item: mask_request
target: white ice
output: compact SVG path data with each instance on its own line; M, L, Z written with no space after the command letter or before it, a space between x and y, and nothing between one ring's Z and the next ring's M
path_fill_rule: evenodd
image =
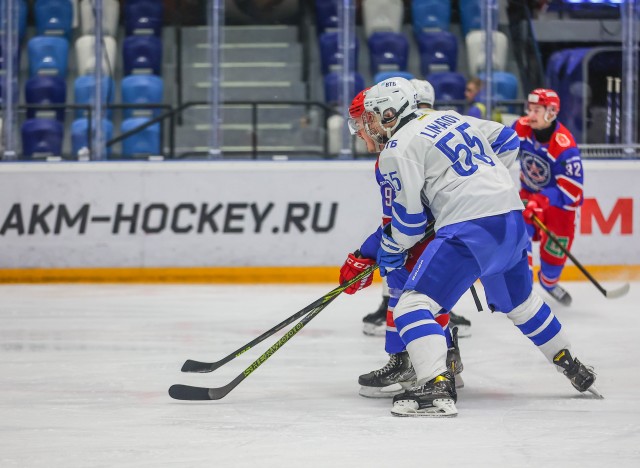
M332 289L335 285L8 285L0 286L0 467L405 467L413 466L570 467L640 467L640 283L634 283L627 298L607 300L589 283L565 283L575 299L570 309L550 303L572 339L574 354L598 371L597 386L606 398L600 401L577 393L505 316L475 311L470 294L463 297L456 310L473 321L472 337L460 340L466 387L459 392L457 419L394 418L390 414L390 400L360 398L357 377L386 363L382 338L365 337L361 332L361 318L380 304L379 286L337 299L222 401L181 402L170 399L166 391L174 382L202 386L222 386L234 378L276 340L277 335L212 374L181 374L180 369L185 358L216 361Z

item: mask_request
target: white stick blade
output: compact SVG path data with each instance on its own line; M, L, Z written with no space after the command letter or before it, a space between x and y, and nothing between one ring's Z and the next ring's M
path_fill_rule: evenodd
M625 284L619 288L612 290L610 290L606 291L606 297L609 298L617 298L625 296L629 291L630 289L630 285L631 284L627 283Z

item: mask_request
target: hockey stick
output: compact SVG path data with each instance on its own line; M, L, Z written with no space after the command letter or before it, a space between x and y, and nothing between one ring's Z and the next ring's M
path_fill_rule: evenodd
M221 387L215 387L211 388L190 386L180 384L172 385L169 390L169 395L173 398L179 400L217 400L222 399L268 359L303 328L308 323L333 301L336 297L352 284L372 273L379 267L374 265L318 300L322 302L308 313L304 318L286 333L271 347L228 384Z
M610 290L605 289L584 267L562 244L556 236L552 233L538 217L534 214L532 218L535 224L543 231L547 234L558 247L592 283L606 298L618 298L627 294L630 288L629 282L616 289Z
M207 373L213 371L234 359L274 334L302 317L317 307L323 304L327 304L350 286L368 275L365 271L345 283L339 286L321 298L313 302L272 328L253 340L239 348L219 361L213 362L204 362L193 360L187 360L183 365L181 371L192 373ZM425 234L425 238L431 236L434 232L434 221L428 224Z
M482 312L483 308L478 295L475 285L471 285L470 290L474 300L478 312Z
M241 355L253 347L315 309L321 306L326 306L350 286L368 276L373 270L369 269L362 272L350 280L339 286L286 319L256 338L231 353L219 361L213 362L203 362L192 360L188 360L183 364L181 372L207 373L213 371Z

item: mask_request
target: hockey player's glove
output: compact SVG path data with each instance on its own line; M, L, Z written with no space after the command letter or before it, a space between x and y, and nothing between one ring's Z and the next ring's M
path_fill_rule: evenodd
M528 197L527 204L523 213L524 220L529 224L533 224L533 215L535 215L540 221L544 223L544 214L545 210L549 207L549 200L546 196L539 194L533 194Z
M384 277L392 270L398 268L403 267L407 259L407 251L401 246L394 241L392 237L383 231L380 246L377 256L377 262L379 266L381 276Z
M376 263L374 260L366 258L360 258L360 253L358 249L354 253L350 253L340 270L340 276L339 280L341 284L348 281ZM356 293L358 291L367 287L372 284L373 279L373 275L369 273L369 275L347 288L344 292L351 295Z

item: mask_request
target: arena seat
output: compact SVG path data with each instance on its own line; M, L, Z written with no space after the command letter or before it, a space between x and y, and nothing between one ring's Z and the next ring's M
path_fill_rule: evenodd
M425 76L431 73L445 71L456 71L457 67L458 47L457 38L453 33L446 31L436 31L426 32L422 31L416 34L416 39L419 49L421 73Z
M470 31L482 29L482 4L484 0L459 0L459 7L460 19L463 35L465 38ZM499 8L494 9L493 24L497 27L499 18Z
M128 157L150 155L156 155L160 154L160 123L150 126L129 137L125 138L122 143L122 157ZM141 117L133 117L123 121L121 127L122 133L130 131L147 122L150 119Z
M77 78L74 82L74 100L75 104L92 104L94 101L95 87L96 87L94 75L84 75ZM103 101L106 105L114 102L115 90L114 80L110 77L104 76L102 83L102 93ZM76 118L86 117L88 111L80 109L75 112ZM108 109L107 114L109 119L112 115L112 111Z
M545 74L546 84L550 89L558 90L560 87L567 61L567 59L571 53L571 49L562 49L552 53L547 60L546 72Z
M407 70L409 50L409 44L407 39L403 34L392 32L376 32L369 36L368 43L370 58L370 66L371 74L374 75L379 71L388 70Z
M87 118L80 118L73 121L71 125L71 141L72 153L74 156L78 156L79 151L85 148L90 149L89 123ZM113 126L112 122L106 119L103 119L103 134L106 142L107 141L113 138ZM106 147L106 153L107 157L111 155L111 146Z
M27 20L28 6L26 0L19 0L18 24L18 28L19 40L21 43L24 38L26 32ZM4 12L4 2L2 2L3 5L0 9L0 24L3 24Z
M436 102L438 108L443 108L440 105L440 101L458 100L464 100L465 98L464 94L466 83L466 79L462 74L455 72L440 72L429 74L426 78L432 85L434 89ZM453 105L446 108L453 108L460 112L462 111L462 105Z
M37 36L30 39L27 46L28 51L29 69L29 76L32 77L38 74L57 75L64 79L67 73L68 49L69 45L67 40L61 37Z
M414 34L418 34L424 31L448 31L450 27L451 15L451 0L412 0L412 19Z
M121 88L122 100L123 104L134 104L138 103L153 104L161 104L163 100L163 82L162 78L155 75L130 75L122 79ZM129 108L123 110L123 118L138 117L147 117L156 116L161 113L161 109Z
M326 32L335 32L338 27L338 9L337 0L315 0L316 12L316 23L318 36L319 35Z
M161 35L163 19L163 2L151 0L138 0L134 2L127 1L124 7L124 15L125 31L127 36L136 35L154 35L160 37Z
M118 0L103 0L103 18L102 25L104 34L112 37L117 38L120 9L120 4ZM92 2L87 0L80 1L79 10L79 15L82 35L93 35L95 31L95 22L92 4ZM132 2L127 2L128 4Z
M162 59L162 43L161 39L155 36L129 36L124 40L123 49L124 75L137 74L150 74L161 75Z
M26 159L30 159L34 157L61 156L62 150L64 127L62 123L55 119L44 119L36 118L26 120L21 127L23 154Z
M325 102L331 106L338 105L339 103L340 88L341 84L339 72L331 72L324 76L324 80ZM349 98L351 99L360 91L365 88L365 81L361 74L355 71L354 80L354 88Z
M66 104L66 83L64 79L58 76L37 75L27 80L25 87L25 102L28 104ZM55 118L64 123L65 110L61 108L59 109L49 109L45 110L37 109L27 109L27 119L42 118Z
M513 74L509 72L499 71L495 71L492 73L493 89L494 93L500 95L504 99L517 99L518 93L518 86L519 86L517 77ZM481 79L485 81L486 75L483 71L477 76Z
M465 38L467 50L469 73L473 76L477 76L480 71L484 69L485 63L485 31L474 30L467 34ZM507 63L508 45L508 40L505 34L499 31L493 31L493 66L495 70L504 71Z
M73 5L71 0L36 0L34 7L35 20L37 35L46 35L61 36L70 39L72 31L73 15Z
M392 32L400 35L402 29L404 10L404 6L402 0L364 0L362 6L362 18L365 35L368 39L373 34L377 32Z
M320 49L322 74L325 75L330 72L335 70L340 67L341 54L338 49L338 32L325 32L319 36L319 45ZM352 62L357 68L359 48L359 43L356 37L354 56L352 58Z
M374 77L374 83L378 83L385 80L390 78L399 77L404 78L408 80L415 78L413 74L407 71L403 71L397 70L399 71L384 71L377 73Z
M94 54L95 36L91 35L85 35L77 39L75 43L75 49L77 61L78 75L84 75L94 72L96 59ZM113 37L107 36L103 36L103 41L104 45L102 67L103 73L107 75L113 76L116 68L116 62L117 58L116 51L116 41Z

